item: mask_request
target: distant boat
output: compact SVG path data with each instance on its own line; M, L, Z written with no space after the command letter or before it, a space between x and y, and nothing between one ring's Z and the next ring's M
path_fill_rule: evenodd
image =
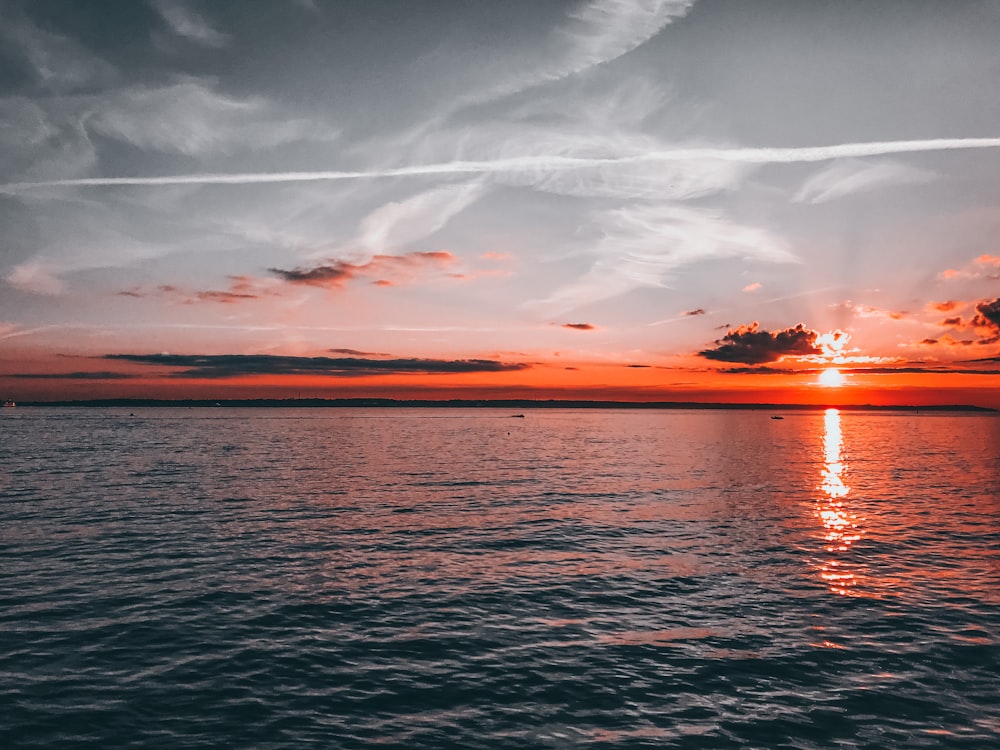
M784 418L783 416L773 415L771 417L772 420L783 420Z
M3 401L3 407L16 407L16 403L12 400L8 399Z

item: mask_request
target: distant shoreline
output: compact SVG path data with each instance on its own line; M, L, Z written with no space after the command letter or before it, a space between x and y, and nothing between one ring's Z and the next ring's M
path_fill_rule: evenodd
M920 412L964 412L997 413L999 409L970 405L869 405L740 403L686 402L663 401L651 402L607 401L601 400L463 399L437 400L374 398L346 398L334 399L312 398L284 399L184 399L180 400L115 398L105 399L19 402L19 406L32 407L172 407L307 408L311 407L346 408L472 408L545 409L555 408L661 410L682 409L717 410L821 411L832 408L844 411Z

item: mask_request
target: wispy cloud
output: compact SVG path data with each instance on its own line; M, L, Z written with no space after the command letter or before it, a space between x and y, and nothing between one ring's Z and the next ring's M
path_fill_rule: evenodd
M0 184L0 191L19 192L41 187L153 186L193 184L234 185L298 182L358 180L397 177L474 174L485 175L568 171L615 166L684 163L701 161L743 164L788 164L818 162L847 156L862 157L888 154L956 150L1000 148L1000 138L970 138L837 144L828 146L784 148L766 148L682 147L642 153L599 157L544 155L514 156L489 160L475 160L420 164L371 170L336 170L240 173L216 173L139 177L100 177L29 182L11 182Z
M737 224L713 212L676 205L638 205L599 214L596 218L605 235L590 251L598 257L589 271L577 279L557 289L547 298L529 303L527 307L554 315L600 300L609 298L637 288L665 286L680 267L708 259L730 257L750 258L770 262L796 262L796 258L782 241L762 229Z
M53 296L63 294L66 285L57 276L52 267L37 260L15 265L5 279L10 285L22 290L37 294Z
M9 377L21 379L43 379L66 380L115 380L132 379L138 377L137 375L111 371L73 371L75 372L51 373L15 373L8 376Z
M292 117L261 97L236 98L218 92L212 81L190 79L163 86L136 85L115 90L93 100L87 126L94 131L144 150L191 156L232 153L241 149L266 149L298 140L330 140L337 137L337 130Z
M809 178L793 198L794 202L817 204L854 194L888 186L925 183L935 179L936 175L932 172L907 165L885 161L872 164L854 159L846 159L833 164Z
M542 46L542 59L532 58L530 67L518 59L507 63L508 69L512 69L491 85L462 99L461 104L478 103L523 92L537 86L561 80L616 59L634 50L654 37L673 21L686 15L695 0L587 0L571 13L565 22L555 29Z
M994 279L1000 279L1000 258L989 254L983 254L959 268L948 268L941 272L937 276L939 280L948 281L959 279L978 279L983 278Z
M229 289L210 289L196 290L184 289L172 284L161 284L152 289L145 289L137 287L120 291L118 295L132 298L163 297L175 299L184 304L207 303L234 304L257 299L265 295L273 295L274 291L265 287L280 283L274 280L268 280L269 284L246 276L229 276Z
M106 84L116 79L118 75L114 67L90 51L80 43L66 36L40 27L9 3L0 4L0 39L8 53L22 58L33 72L38 84L51 91L68 92L102 83Z
M351 244L376 254L399 249L409 243L426 237L441 229L455 216L477 200L483 194L484 185L478 182L449 185L425 191L402 201L388 203L369 213L361 222L357 238Z
M595 330L595 325L588 323L564 323L561 327L573 330L588 331Z
M173 33L187 40L209 47L220 47L226 44L229 36L218 31L200 14L180 0L151 0L151 5L162 18Z

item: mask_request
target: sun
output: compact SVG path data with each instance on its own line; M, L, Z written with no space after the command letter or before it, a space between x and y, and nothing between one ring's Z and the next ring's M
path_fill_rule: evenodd
M843 385L845 381L844 375L837 368L828 368L821 371L818 378L819 384L826 387L839 387Z

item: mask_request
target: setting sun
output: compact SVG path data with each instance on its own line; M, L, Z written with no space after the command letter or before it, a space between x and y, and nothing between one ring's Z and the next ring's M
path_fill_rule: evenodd
M837 368L830 368L822 371L819 376L818 380L821 385L827 387L839 387L843 385L845 381L844 375Z

